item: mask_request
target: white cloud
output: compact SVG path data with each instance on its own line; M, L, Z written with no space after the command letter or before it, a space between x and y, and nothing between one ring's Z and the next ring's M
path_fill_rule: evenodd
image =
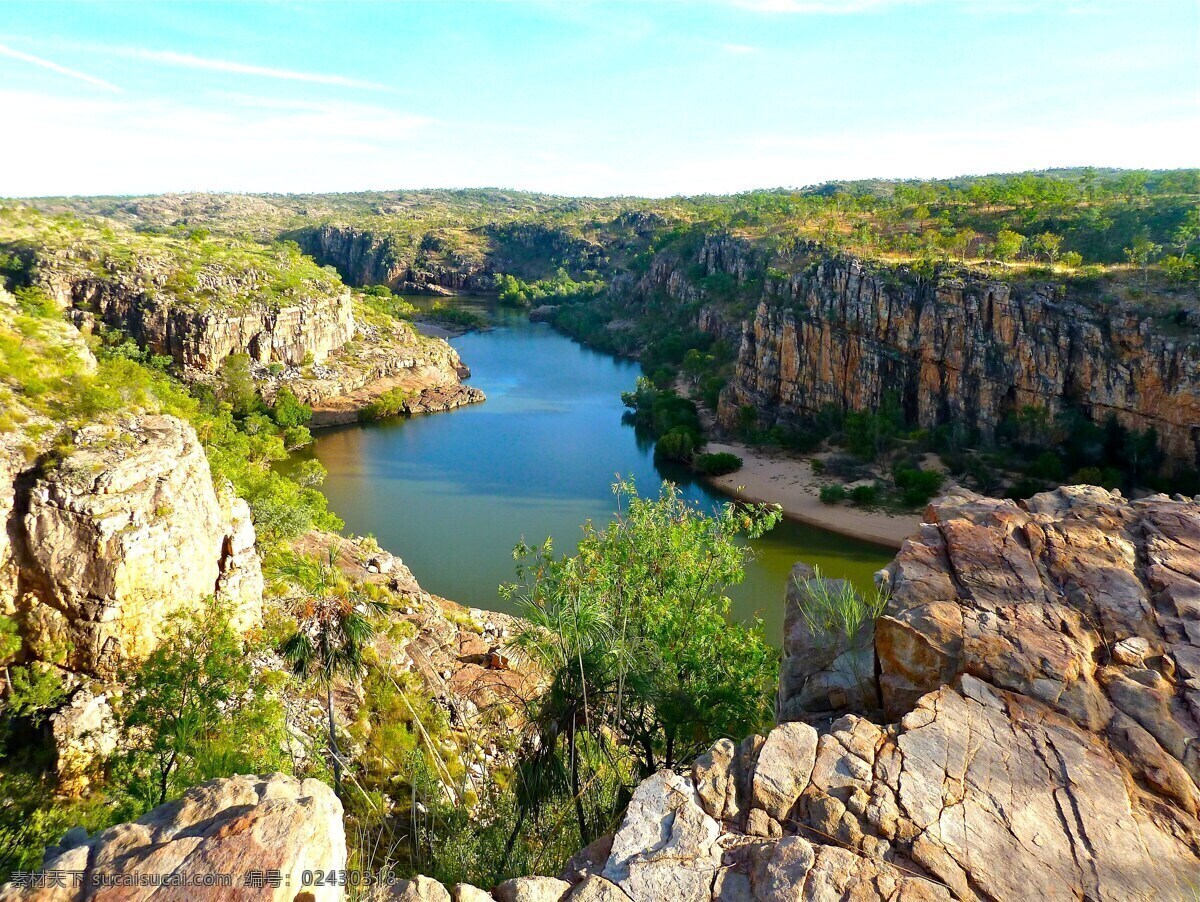
M368 90L388 90L387 85L336 75L282 69L209 58L174 52L137 48L105 47L101 51L126 58L178 67L229 73L284 80L321 84Z
M52 61L16 50L0 43L0 56L5 56L38 66L113 92L120 92L120 88L109 82L99 78L58 64Z

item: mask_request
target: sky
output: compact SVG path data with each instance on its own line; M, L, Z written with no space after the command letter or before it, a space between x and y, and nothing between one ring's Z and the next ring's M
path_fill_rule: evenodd
M726 193L762 187L801 186L833 179L935 177L1079 165L1168 168L1200 165L1200 2L1189 0L717 0L711 2L55 3L0 3L0 196L157 193L171 191L319 192L432 187L500 187L589 196Z

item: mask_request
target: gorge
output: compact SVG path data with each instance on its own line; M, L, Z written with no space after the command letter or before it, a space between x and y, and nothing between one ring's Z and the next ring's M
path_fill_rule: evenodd
M499 192L57 199L0 205L0 595L4 764L0 776L0 866L36 875L0 888L0 899L46 898L38 867L97 875L214 870L248 880L260 861L281 873L263 897L439 899L901 899L1186 898L1199 861L1196 695L1200 506L1195 437L1200 407L1196 285L1166 265L1135 270L1111 260L1125 233L1175 234L1190 197L1171 173L1152 174L1147 198L1098 193L1071 173L1035 177L1080 193L1066 207L1004 196L972 200L972 184L922 184L946 223L980 227L955 252L902 184L694 199L581 199ZM703 479L715 463L735 490L738 461L706 461L705 448L733 448L795 475L828 510L910 518L899 553L785 521L769 508L728 501ZM1051 228L1067 231L1076 260L994 259L1005 227ZM312 881L327 870L377 875L372 892ZM57 898L120 897L85 881ZM618 476L635 479L642 497L609 493ZM661 478L680 485L681 497L655 497ZM1104 228L1087 211L1100 203L1114 215Z

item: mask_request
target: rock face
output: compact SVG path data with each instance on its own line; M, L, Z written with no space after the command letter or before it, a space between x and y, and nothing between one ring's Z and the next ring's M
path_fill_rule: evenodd
M40 648L66 646L71 669L103 676L112 674L121 661L145 655L157 644L161 625L173 612L198 606L207 596L219 595L230 602L237 625L243 629L261 618L262 579L249 511L244 501L215 490L203 450L192 427L174 417L145 415L108 426L88 426L78 432L72 454L34 474L28 485L16 482L22 495L9 518L9 531L19 547L18 597L15 601L28 649L37 657Z
M307 360L322 362L331 351L341 347L353 337L355 328L350 292L308 297L285 305L254 303L243 308L207 308L176 304L118 280L81 279L70 284L70 296L78 315L93 316L108 326L128 333L138 344L160 355L173 357L186 375L215 372L223 360L232 353L246 353L262 364L298 365Z
M380 284L388 286L398 293L442 293L446 291L488 291L494 288L495 276L491 265L480 256L458 252L444 248L436 233L428 233L418 242L407 244L395 236L349 226L330 224L299 232L295 236L302 249L323 264L334 266L348 283L357 286Z
M213 781L191 789L178 800L159 807L132 824L122 824L89 837L81 831L70 831L61 846L46 850L44 873L61 872L64 886L22 886L13 882L0 888L0 902L82 902L86 900L176 900L272 899L281 901L330 902L344 898L343 887L307 885L304 872L343 870L347 864L341 804L331 789L317 780L298 780L277 773L269 777L238 776ZM172 882L171 878L201 880L193 885Z
M970 275L929 282L901 269L887 270L844 256L820 256L807 270L769 287L752 318L743 323L736 372L722 398L718 417L725 426L735 425L742 405L757 407L766 422L786 422L832 404L843 410L874 409L888 391L897 391L908 418L925 428L957 423L989 437L1006 413L1034 404L1054 415L1067 403L1078 405L1098 423L1112 414L1127 428L1157 428L1164 452L1193 465L1200 463L1200 346L1190 339L1163 335L1132 311L1097 312L1088 305L1057 297L1052 286L1008 284ZM737 255L719 261L737 273Z
M787 721L740 744L721 739L685 776L661 772L637 788L603 870L569 869L581 898L661 899L1050 900L1191 899L1200 869L1200 822L1196 819L1200 626L1200 502L1158 497L1132 502L1100 489L1076 486L1037 496L1024 505L970 496L945 498L932 506L919 535L909 540L887 572L893 594L874 634L878 693L892 722L883 724L850 712L829 723L833 707L798 706L798 713L823 725ZM827 663L798 664L783 679L801 676L800 687L830 670ZM794 637L801 653L813 637Z

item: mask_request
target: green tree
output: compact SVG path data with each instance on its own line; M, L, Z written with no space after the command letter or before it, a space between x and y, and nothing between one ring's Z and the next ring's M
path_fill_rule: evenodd
M278 426L287 428L305 425L312 419L312 408L300 402L292 390L285 386L279 389L272 407L272 418Z
M235 353L227 356L218 369L217 380L217 392L220 399L230 405L236 416L247 416L258 410L259 400L252 373L250 356L245 353Z
M1162 250L1162 246L1145 237L1138 237L1134 239L1132 247L1125 248L1124 253L1129 262L1141 270L1143 275L1144 284L1148 284L1148 269L1158 253Z
M1033 238L1033 244L1035 252L1044 255L1052 267L1060 252L1062 243L1062 238L1054 233L1048 232L1043 232Z
M1001 229L1000 234L996 234L996 242L995 251L997 260L1009 261L1021 252L1021 247L1025 242L1025 236L1020 233L1009 229Z
M513 640L514 647L536 659L551 679L550 691L530 704L530 724L540 737L539 755L562 746L572 794L578 799L592 780L580 772L582 735L593 749L615 736L641 776L691 760L719 736L740 736L762 727L770 721L778 655L764 639L761 627L728 623L728 586L741 581L749 551L739 537L758 537L779 522L779 509L730 503L711 517L684 501L676 488L666 482L658 499L641 499L630 482L614 485L620 507L616 519L602 531L587 523L575 556L555 558L549 541L539 549L517 546L518 583L503 587L505 597L514 598L527 624ZM575 810L585 837L591 827L579 804Z
M120 727L121 747L115 772L124 792L144 810L159 804L190 786L207 779L231 774L277 770L282 766L280 744L284 734L282 708L270 698L252 670L244 643L230 624L228 606L210 599L200 611L172 619L158 648L124 678L127 685L116 710Z
M384 605L367 597L352 584L337 566L337 548L331 545L325 558L311 557L288 552L278 556L272 563L276 583L288 593L297 621L297 629L282 642L281 652L297 676L303 678L315 677L325 690L329 751L339 794L342 788L343 760L337 740L333 690L335 679L342 677L357 678L363 669L363 651L374 635L375 627L367 615L371 609L383 609Z

